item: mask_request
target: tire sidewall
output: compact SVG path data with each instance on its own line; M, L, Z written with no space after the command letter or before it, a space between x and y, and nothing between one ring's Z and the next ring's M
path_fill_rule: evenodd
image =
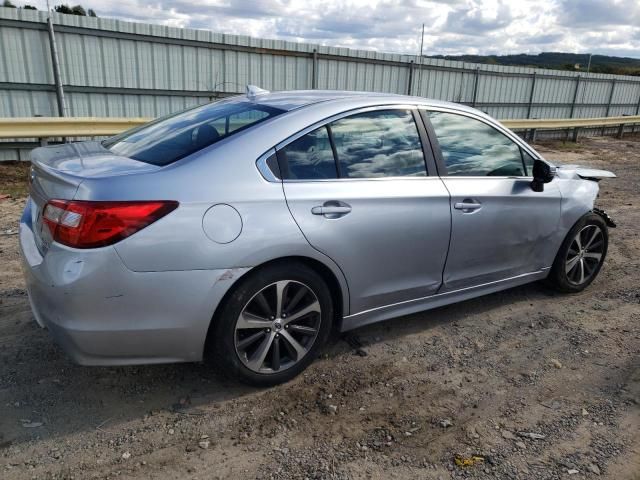
M596 213L590 212L578 220L570 230L564 240L554 262L549 280L552 286L564 292L571 293L576 293L581 291L588 287L595 279L598 275L605 261L608 250L608 229L606 223L602 217ZM599 227L603 233L603 238L604 246L601 260L595 271L587 281L579 285L570 282L565 270L565 263L568 251L574 239L579 232L588 225L595 225Z
M331 333L334 316L333 302L329 289L320 275L306 265L297 263L271 265L249 273L239 283L225 300L214 319L214 334L211 357L226 376L257 386L270 386L285 382L293 378L305 369L319 354ZM317 297L321 308L321 320L318 334L312 346L302 360L282 372L270 374L262 374L252 371L242 363L235 349L235 327L238 316L253 296L266 286L282 280L294 280L307 285Z

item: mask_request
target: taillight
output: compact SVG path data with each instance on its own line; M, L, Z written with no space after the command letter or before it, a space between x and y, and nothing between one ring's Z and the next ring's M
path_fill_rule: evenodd
M43 219L56 242L75 248L93 248L111 245L141 230L177 208L179 202L171 201L75 201L59 200L48 201L43 212Z

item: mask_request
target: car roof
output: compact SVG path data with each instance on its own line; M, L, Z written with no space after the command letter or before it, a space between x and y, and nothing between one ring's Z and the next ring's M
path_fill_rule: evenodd
M371 99L371 105L383 104L387 102L395 104L405 102L409 104L419 104L427 106L453 108L459 110L482 114L482 112L470 107L460 104L414 96L375 92L328 90L300 90L271 92L263 90L251 97L243 96L233 97L239 101L249 98L259 104L273 107L288 111L297 109L322 102L338 100L344 105L345 110L349 109L349 101L351 100L361 106L363 98L367 97Z

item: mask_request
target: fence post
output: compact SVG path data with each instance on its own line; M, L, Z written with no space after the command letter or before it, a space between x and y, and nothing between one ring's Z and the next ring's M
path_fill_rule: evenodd
M605 117L609 117L610 109L613 97L616 84L616 79L614 79L611 84L611 88L607 106Z
M579 89L581 81L581 77L579 74L576 78L576 83L574 91L573 99L571 105L569 118L573 118L574 116L577 99ZM570 131L571 130L566 130L565 142L566 141L567 141L569 137Z
M408 77L407 91L407 95L411 95L412 93L413 80L414 70L414 61L410 60L408 68L409 68Z
M63 87L61 79L59 64L59 60L55 38L53 25L51 17L51 12L49 12L47 23L51 57L56 94L58 111L58 116L65 117L65 103Z
M575 110L578 92L581 81L581 77L579 74L576 78L576 82L573 99L571 106L569 118L573 118Z
M476 67L474 83L473 95L472 102L472 106L475 107L476 105L478 86L479 82L480 68Z
M580 128L579 127L575 127L573 130L572 141L577 144L579 133Z
M612 79L611 87L608 101L606 110L605 117L609 117L610 110L616 84L616 79ZM603 126L601 132L601 136L604 136L606 128L607 127Z
M318 72L318 56L317 49L313 49L312 60L312 89L317 89L318 87L318 78L317 80Z
M640 115L640 94L639 97L637 105L635 114L636 116ZM634 124L632 128L632 133L635 133L636 129L636 125ZM639 85L640 87L640 82Z
M532 81L530 95L527 111L527 119L531 118L532 105L535 91L536 79L536 72L534 72L532 76Z
M527 106L527 118L531 118L531 107L533 103L533 96L536 90L536 72L533 72L533 74L531 77L531 92L529 95L529 103ZM530 135L532 139L536 136L536 132L535 127L530 134L526 129L523 136L526 138Z

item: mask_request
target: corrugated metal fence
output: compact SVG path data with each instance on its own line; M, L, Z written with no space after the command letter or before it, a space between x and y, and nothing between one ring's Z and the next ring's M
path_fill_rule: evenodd
M155 117L217 98L243 92L245 84L255 84L270 90L307 89L311 88L377 91L417 95L473 105L497 118L566 118L632 115L640 113L640 78L621 76L475 64L424 58L420 66L415 56L383 53L222 34L207 31L128 22L110 19L53 14L68 116ZM46 22L47 12L0 8L0 117L58 116Z

